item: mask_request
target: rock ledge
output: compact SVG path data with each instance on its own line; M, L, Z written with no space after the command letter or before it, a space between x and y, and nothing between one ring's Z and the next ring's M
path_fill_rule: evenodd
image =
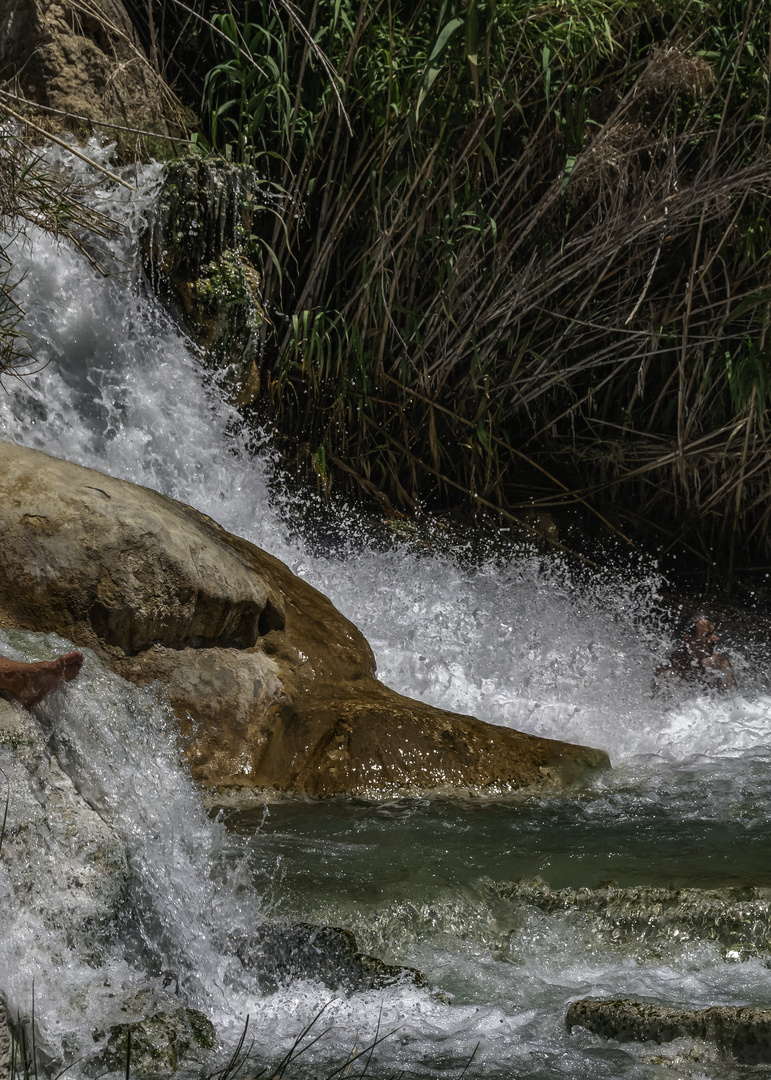
M116 673L138 684L161 684L180 721L194 780L234 800L265 789L310 796L349 795L374 798L427 792L500 794L521 789L556 790L609 763L605 752L541 738L431 707L395 693L376 679L373 653L362 634L327 599L271 555L229 533L205 515L156 492L14 444L0 442L0 625L61 635L79 646L90 646Z

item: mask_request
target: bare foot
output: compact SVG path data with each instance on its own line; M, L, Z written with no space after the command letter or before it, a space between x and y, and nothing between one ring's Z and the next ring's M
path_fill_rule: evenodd
M82 667L84 660L83 654L78 651L72 651L62 655L53 661L43 661L32 663L19 662L0 657L0 690L8 693L26 707L30 708L36 705L52 690L64 682L69 682L76 678Z

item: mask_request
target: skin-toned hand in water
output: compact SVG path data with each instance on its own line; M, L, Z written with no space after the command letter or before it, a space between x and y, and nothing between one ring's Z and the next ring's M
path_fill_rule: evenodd
M15 661L0 656L0 690L9 694L27 708L37 705L45 696L62 683L71 681L76 678L82 667L84 660L83 654L78 651L72 651L52 661L42 661L31 663Z

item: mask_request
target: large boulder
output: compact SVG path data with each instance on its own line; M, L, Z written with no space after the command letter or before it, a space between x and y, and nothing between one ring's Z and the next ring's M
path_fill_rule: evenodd
M144 51L121 0L90 0L85 4L69 0L0 0L0 79L13 81L29 101L48 110L37 119L47 127L66 127L81 134L89 133L94 122L118 141L119 152L127 159L163 151L164 144L121 128L144 129L163 136L177 130L183 111ZM115 129L102 126L116 124Z
M179 717L195 779L240 802L251 791L270 789L317 796L344 794L378 797L435 790L451 793L565 786L586 771L609 765L605 752L524 734L417 703L390 690L376 679L374 657L364 637L324 596L267 553L230 534L205 515L150 490L8 443L0 443L0 625L59 634L96 651L121 675L139 684L160 682Z
M91 645L115 647L121 655L133 654L159 643L172 648L215 646L244 649L255 645L260 635L284 625L283 604L266 581L232 545L212 543L213 523L188 508L151 491L139 488L6 443L0 452L7 467L2 482L5 500L0 512L4 537L0 550L0 571L5 579L0 602L6 615L19 622L35 622Z

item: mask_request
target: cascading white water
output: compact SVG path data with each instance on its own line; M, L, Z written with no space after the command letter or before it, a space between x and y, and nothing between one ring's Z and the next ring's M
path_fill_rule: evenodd
M650 674L667 647L657 612L658 580L638 567L574 581L564 564L514 549L484 560L395 542L387 551L367 544L366 535L330 554L303 540L297 522L302 507L276 497L270 454L250 455L236 414L207 382L185 337L137 280L104 279L69 247L37 234L13 246L31 350L47 367L22 383L9 383L0 401L1 436L163 491L192 505L278 556L329 596L369 636L382 679L403 693L514 728L605 748L616 770L577 795L502 809L405 802L379 808L274 808L262 831L253 828L237 854L220 826L207 820L176 756L173 736L162 709L94 664L91 673L50 706L57 751L73 780L124 838L130 858L135 921L126 940L117 935L96 968L41 930L27 956L30 926L18 920L0 952L0 970L21 1008L25 985L37 971L38 1015L51 1057L78 1056L95 1025L110 1023L108 995L96 987L156 987L161 969L176 973L190 1002L208 1012L225 1039L238 1033L247 1013L263 1059L279 1058L298 1031L332 995L321 985L302 978L271 994L258 991L237 964L229 941L269 914L351 926L366 949L423 968L431 983L456 995L453 1007L412 985L337 997L324 1014L336 1027L309 1055L308 1061L337 1062L378 1028L400 1030L377 1050L385 1067L430 1075L458 1075L478 1042L475 1068L484 1076L636 1076L641 1055L606 1047L592 1036L562 1031L565 1004L578 996L642 995L703 1005L771 998L768 969L756 955L738 964L713 943L691 942L665 955L620 950L583 924L507 907L489 884L538 873L553 885L596 884L609 872L636 882L711 872L717 884L747 883L764 848L771 709L763 671L751 665L745 642L731 643L742 692L716 699L689 691L666 703L650 696ZM148 169L139 197L109 186L94 190L103 207L129 226L110 257L133 262L138 228L152 197L155 171ZM359 532L355 519L339 519L338 530ZM42 648L37 639L15 639L15 648ZM126 743L135 751L116 757L112 748Z
M13 1015L31 1012L33 979L37 1035L43 1049L55 1057L64 1052L72 1061L94 1051L94 1032L142 1015L149 995L159 1009L177 1004L163 985L172 979L190 1001L211 1008L211 998L221 984L234 982L228 971L234 961L221 944L236 927L259 920L259 902L238 899L238 875L232 867L227 871L232 884L225 898L216 879L223 874L228 843L223 828L207 818L199 797L180 765L175 730L167 712L148 695L113 675L89 652L83 673L67 695L54 694L35 710L62 769L73 779L77 791L118 836L128 856L124 931L117 939L113 928L80 924L77 905L69 916L55 913L57 903L77 892L78 882L67 864L71 852L66 841L57 844L58 824L52 826L48 862L33 871L32 897L11 886L18 869L12 852L7 873L0 862L0 881L5 887L0 963L3 988ZM9 630L2 637L2 653L16 658L47 659L66 649L68 643L56 637ZM220 923L220 903L226 901L228 917ZM17 817L14 792L10 824Z

